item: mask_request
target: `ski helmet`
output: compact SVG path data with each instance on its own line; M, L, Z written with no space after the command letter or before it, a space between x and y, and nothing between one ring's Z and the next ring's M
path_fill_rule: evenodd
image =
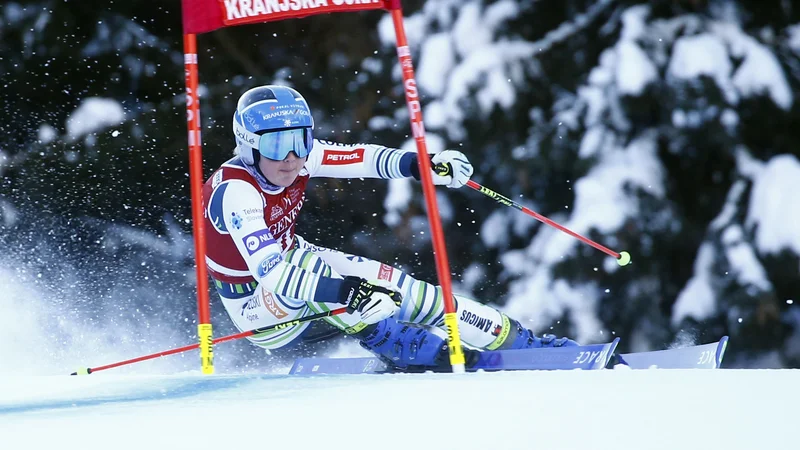
M259 155L272 160L284 160L291 151L301 158L307 156L313 145L313 118L305 100L297 91L289 87L274 85L267 85L250 89L240 97L233 118L233 129L240 156L244 163L254 165L258 161Z

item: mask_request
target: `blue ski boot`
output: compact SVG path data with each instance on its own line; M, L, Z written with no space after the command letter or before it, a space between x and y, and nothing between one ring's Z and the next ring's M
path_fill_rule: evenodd
M533 332L521 325L518 321L509 318L511 329L510 334L506 340L497 350L537 348L546 348L563 347L578 346L578 343L565 337L559 338L552 334L545 334L540 337L535 336Z
M430 326L400 322L392 318L388 318L366 328L354 336L359 339L361 346L375 354L389 366L390 370L397 371L450 371L448 347L445 339L434 333ZM468 365L477 360L478 352L474 350L464 349Z

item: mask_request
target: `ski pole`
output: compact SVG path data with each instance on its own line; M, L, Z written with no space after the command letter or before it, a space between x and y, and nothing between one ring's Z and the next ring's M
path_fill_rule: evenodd
M341 308L319 313L304 317L252 330L245 331L235 334L213 339L212 344L239 339L269 331L278 330L285 328L335 315L341 314L346 312L346 308ZM93 368L82 368L69 375L87 375L97 371L104 370L148 360L160 357L188 351L199 348L200 343L193 344L168 350L110 364Z
M540 221L557 229L615 258L620 266L624 266L631 262L631 257L629 253L624 251L618 253L567 228L536 212L515 202L507 197L502 195L471 180L469 180L466 185L506 206L513 207L535 218ZM442 164L438 164L433 168L436 173L443 176L448 175L451 169Z

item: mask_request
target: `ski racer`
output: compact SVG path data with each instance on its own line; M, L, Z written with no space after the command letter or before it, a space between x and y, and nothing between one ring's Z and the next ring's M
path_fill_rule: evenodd
M335 327L360 341L362 346L396 367L442 367L448 363L448 351L443 330L444 301L441 287L419 280L387 264L316 245L295 234L295 226L305 201L305 189L311 177L350 178L420 178L416 153L372 144L347 145L318 140L313 137L314 122L307 103L297 91L283 86L269 85L250 89L240 97L232 119L237 155L223 164L205 183L203 193L208 270L225 309L236 327L244 331L346 306L348 313L325 318ZM578 345L574 341L549 335L539 336L498 310L462 295L454 295L462 341L469 345L468 364L475 349L513 349ZM464 153L447 149L432 156L432 164L442 164L450 170L446 176L432 173L434 184L462 188L474 171ZM278 349L298 339L309 326L308 322L250 337L251 342L266 349Z

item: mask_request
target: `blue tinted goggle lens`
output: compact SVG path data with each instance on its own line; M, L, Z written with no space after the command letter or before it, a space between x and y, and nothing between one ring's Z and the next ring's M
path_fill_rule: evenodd
M306 157L309 153L313 145L313 137L310 129L306 128L298 128L294 129L270 132L261 135L259 141L259 153L266 158L274 160L282 160L286 158L290 152L294 152L300 158Z

